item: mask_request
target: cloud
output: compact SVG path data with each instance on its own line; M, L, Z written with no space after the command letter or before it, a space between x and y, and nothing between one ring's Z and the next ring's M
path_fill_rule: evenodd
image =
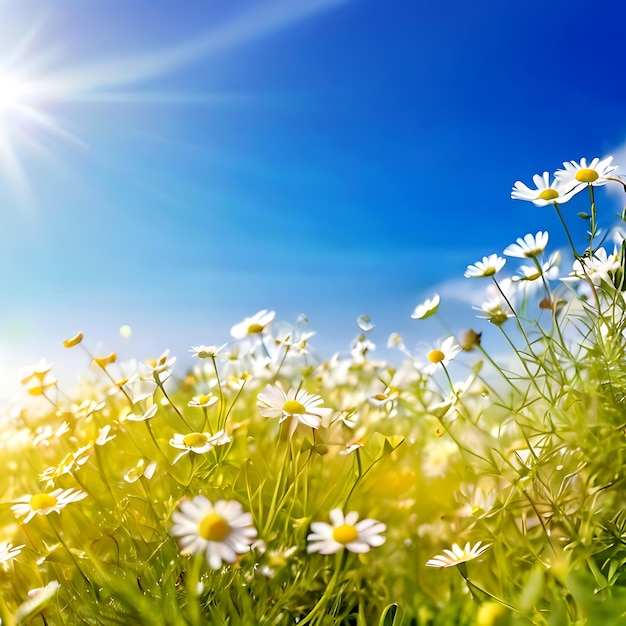
M153 78L171 73L177 69L193 62L286 28L310 18L324 11L351 1L347 0L275 0L271 2L265 2L196 38L165 48L134 57L130 56L93 65L73 68L50 78L42 87L43 91L68 98L85 92L146 82Z

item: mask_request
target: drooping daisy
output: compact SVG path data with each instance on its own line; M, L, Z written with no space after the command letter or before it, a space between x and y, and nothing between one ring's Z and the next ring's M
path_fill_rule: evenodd
M35 588L28 591L28 599L19 606L14 616L17 623L25 623L38 614L50 603L61 587L61 584L55 580L50 582L43 587L39 588Z
M222 430L214 434L196 432L185 434L175 433L173 438L169 442L172 447L182 450L173 462L174 465L183 456L191 452L198 454L204 454L212 450L215 446L224 445L231 441L230 437Z
M11 560L20 554L21 550L26 546L24 544L17 546L12 546L14 545L5 541L1 541L0 544L0 564L3 564Z
M251 514L243 511L242 505L236 501L219 500L213 505L205 496L199 495L191 499L186 498L181 501L178 508L172 515L173 525L170 532L172 536L177 537L183 556L204 552L209 566L214 569L219 569L223 562L232 563L236 561L237 555L248 552L257 535Z
M481 540L473 546L468 541L463 549L457 543L453 544L452 549L444 549L445 554L436 556L426 562L426 566L433 567L445 568L458 565L476 558L489 548L491 544L481 545Z
M411 318L416 319L425 319L433 315L438 309L440 302L440 298L439 294L435 294L433 298L427 299L421 304L417 305L411 315Z
M542 174L544 175L534 174L533 179L536 189L532 189L520 181L516 182L511 193L511 198L534 202L536 206L545 206L556 202L562 204L570 200L576 192L576 190L564 186L562 182L557 179L550 183L550 175L547 171Z
M492 254L489 256L484 256L482 261L478 261L474 264L468 266L464 274L465 278L475 278L493 276L504 267L507 260L496 254Z
M25 516L21 523L27 523L36 515L47 515L53 512L59 513L67 504L81 500L87 497L87 493L81 490L73 489L63 489L59 488L49 493L28 494L18 499L11 508L17 518Z
M428 364L420 368L427 374L429 375L435 372L440 365L445 366L461 352L461 348L456 342L455 338L451 336L443 341L437 343L435 347L428 352L427 356Z
M607 184L609 175L617 169L617 166L610 166L613 156L609 156L602 160L596 157L588 164L584 157L578 162L574 161L564 162L563 165L565 169L555 172L555 180L566 189L570 189L573 192L577 192L589 185L595 186L599 186Z
M324 555L333 554L343 549L356 553L366 553L373 547L377 547L383 544L386 539L380 534L386 531L386 525L374 519L369 518L358 521L358 512L352 511L344 515L340 508L336 508L329 512L331 524L323 522L311 522L311 532L307 537L308 544L307 549L308 553L318 552Z
M258 395L257 402L261 415L270 418L280 418L281 423L286 420L290 419L289 430L289 436L292 436L298 424L301 423L311 428L316 429L320 427L323 417L328 413L328 409L320 407L324 400L318 395L309 393L302 389L290 389L286 394L281 385L278 383L274 385L268 385L263 392Z
M259 335L265 333L275 316L275 312L266 310L265 309L258 312L254 315L245 319L231 328L231 335L237 339L242 339L250 335Z
M517 238L515 243L507 246L503 252L507 256L521 258L533 258L543 253L547 245L549 236L547 232L543 231L539 231L536 235L528 234L521 238Z

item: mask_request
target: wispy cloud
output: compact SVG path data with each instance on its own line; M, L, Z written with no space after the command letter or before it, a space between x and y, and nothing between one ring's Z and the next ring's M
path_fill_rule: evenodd
M257 38L266 36L313 17L319 13L351 1L344 0L275 0L261 4L221 25L210 30L197 37L178 44L132 57L127 56L93 65L73 68L48 79L48 84L41 86L48 92L53 92L62 97L70 97L74 94L89 91L142 83L159 76L166 75L199 59L207 58L217 53L246 43Z

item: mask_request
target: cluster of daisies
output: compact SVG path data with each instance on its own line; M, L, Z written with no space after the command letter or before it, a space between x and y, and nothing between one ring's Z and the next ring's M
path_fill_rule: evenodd
M224 563L234 563L240 555L246 553L253 547L262 546L253 523L252 515L244 510L239 502L232 500L220 500L213 503L204 496L198 495L191 499L184 498L172 516L174 523L170 533L178 539L182 555L204 554L211 569L220 569ZM386 524L369 518L359 520L358 512L352 510L345 515L339 507L329 512L330 523L319 521L312 521L307 539L307 552L329 555L345 550L355 553L365 553L385 543ZM451 550L446 549L443 554L434 557L427 562L427 566L444 568L460 564L478 557L490 546L479 542L473 546L468 542L463 549L454 543Z
M190 350L202 365L195 374L204 384L196 386L184 412L169 398L165 383L170 380L176 359L166 352L158 359L131 367L115 376L111 367L118 360L115 353L100 357L92 355L84 346L81 332L64 342L66 348L80 346L109 379L106 397L116 395L129 403L117 422L145 422L148 427L164 406L178 415L177 432L167 432L164 446L176 457L167 461L172 467L186 457L226 456L238 434L228 421L227 397L234 403L247 385L259 383L255 395L257 411L264 418L277 421L281 434L291 441L298 431L319 431L340 420L356 433L340 454L357 452L363 443L357 434L355 410L325 407L323 397L300 386L287 388L277 378L294 379L299 365L308 363L308 343L313 335L303 318L294 326L284 327L274 324L275 312L262 310L232 327L231 334L238 342L234 347L198 345ZM177 541L182 556L203 555L209 567L216 570L234 563L253 550L265 552L265 543L251 513L236 499L211 500L204 495L182 498L171 515L169 535ZM517 316L515 296L520 293L525 296L542 284L546 295L539 306L556 312L559 300L550 291L549 281L557 277L561 256L557 251L547 258L543 257L550 238L546 231L525 235L504 248L502 255L490 254L466 267L465 278L489 278L488 299L478 310L483 318L498 326ZM357 511L332 508L325 522L312 515L306 535L307 554L333 555L342 551L361 554L385 544L387 527L382 521L367 517L361 519ZM578 193L612 181L625 185L615 174L612 157L568 162L552 176L547 172L533 176L534 190L518 180L513 187L512 198L533 202L537 206L553 205L557 208ZM53 488L58 477L76 472L88 461L93 446L102 446L115 437L110 425L100 428L96 438L41 474L42 481L48 483L48 491L28 493L14 500L10 509L22 525L37 517L61 513L65 507L88 498L88 492L79 488ZM408 358L410 371L426 378L439 374L450 382L450 395L427 408L445 412L459 400L470 383L453 383L447 367L459 354L480 345L481 334L470 330L460 338L452 336L441 339L418 354L411 353L398 335L392 334L387 345L399 348ZM578 254L572 245L574 257L571 273L559 280L566 282L584 281L591 286L610 281L620 265L620 255L594 246L584 255ZM448 568L480 557L492 544L455 544L424 564L429 567ZM56 384L49 364L42 360L22 377L28 393L50 400ZM351 345L351 356L340 374L348 377L350 368L364 362L373 346L366 335L374 326L366 315L357 320L362 333ZM374 407L393 407L401 393L401 383L378 376L376 392L368 388L363 394ZM122 477L128 483L153 476L158 463L152 459L142 459ZM413 310L411 318L422 321L437 313L441 300L437 293ZM18 557L25 546L4 542L0 544L0 566ZM66 421L55 430L48 425L35 435L36 444L63 435L70 429ZM104 408L105 402L87 400L73 411L77 417L88 417ZM520 259L525 263L512 278L496 280L496 275L504 268L508 258ZM154 400L158 391L166 402ZM197 420L188 420L189 413L199 416ZM424 457L430 453L428 445L423 447ZM452 454L444 448L445 459ZM592 243L595 225L591 223Z

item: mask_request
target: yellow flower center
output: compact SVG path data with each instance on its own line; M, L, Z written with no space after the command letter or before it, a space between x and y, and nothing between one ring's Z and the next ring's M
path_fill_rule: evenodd
M356 540L358 537L358 532L356 528L351 525L344 524L334 528L333 531L333 539L338 543L345 545Z
M31 496L29 503L32 510L35 511L42 510L53 507L57 504L58 501L57 498L49 494L42 493Z
M206 404L210 400L212 396L210 395L201 395L196 398L198 404Z
M205 434L201 433L190 433L183 438L183 442L185 446L190 448L199 447L206 445L208 439Z
M508 320L507 314L503 311L494 311L489 318L489 321L495 325L501 325Z
M493 267L486 267L481 275L485 277L494 275L496 273L496 269Z
M248 326L247 333L250 334L254 334L261 333L265 327L258 323L254 323Z
M445 355L441 350L437 349L431 351L428 355L428 360L432 363L440 363L445 360Z
M200 521L198 531L199 535L207 541L222 542L231 534L231 528L227 522L220 516L214 512L212 512L206 516Z
M286 413L291 414L302 414L306 413L306 408L300 402L293 400L288 400L283 406L282 410Z
M539 194L538 198L546 201L553 200L559 197L559 196L558 192L554 189L552 189L548 188L550 189L545 189Z
M598 174L594 169L584 168L577 171L575 177L577 181L589 183L593 182L599 178Z

